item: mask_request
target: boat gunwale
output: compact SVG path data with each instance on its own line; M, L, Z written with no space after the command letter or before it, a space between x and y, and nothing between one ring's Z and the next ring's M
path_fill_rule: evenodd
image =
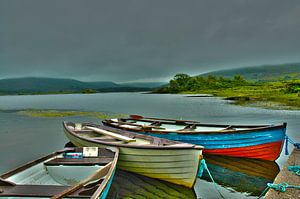
M203 147L204 146L187 143L170 140L164 139L165 138L160 138L144 135L139 134L131 132L113 128L107 126L97 125L93 124L93 125L99 127L97 128L102 127L101 129L114 132L125 133L125 132L130 135L134 135L135 138L139 138L144 139L150 141L149 145L140 145L112 143L107 141L95 140L96 139L86 138L84 137L79 135L72 130L68 128L68 124L76 124L72 122L65 122L64 120L63 125L65 131L66 131L73 136L74 136L79 139L98 144L100 144L108 146L119 147L131 148L152 149L164 149L169 150L184 149L202 150L205 148ZM169 145L150 145L154 140L161 140L167 142L167 144L171 144ZM178 145L181 144L183 145Z
M256 125L258 126L252 125L228 125L216 124L184 123L178 123L170 122L155 120L135 119L127 118L120 118L120 120L131 120L149 122L153 121L154 122L159 122L162 124L167 124L180 125L184 126L189 125L203 126L212 127L223 127L225 128L230 126L232 128L249 128L247 129L242 129L238 130L230 129L226 130L202 131L180 130L153 130L153 128L147 128L147 127L138 129L136 128L122 127L120 123L126 124L130 125L132 123L128 122L124 122L114 121L110 119L108 120L104 120L101 122L105 125L124 130L139 132L151 133L162 134L176 133L179 134L222 134L243 133L247 133L264 131L266 130L285 129L287 125L286 121L282 124L276 125Z
M114 173L116 169L119 155L119 149L115 147L114 147L110 149L113 153L114 151L114 158L112 162L112 164L108 172L107 173L105 178L94 193L91 199L99 198L105 189L107 187L110 180L111 179L114 177Z

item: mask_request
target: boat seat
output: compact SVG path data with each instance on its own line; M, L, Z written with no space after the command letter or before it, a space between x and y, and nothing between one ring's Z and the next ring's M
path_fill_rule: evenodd
M237 130L235 128L230 125L225 128L221 130Z
M68 188L69 188L69 186L57 185L16 185L14 186L0 186L0 197L6 196L7 197L11 196L12 197L50 197L63 191ZM87 191L95 188L85 189L87 188L82 188L68 195L68 197L72 197L89 198L91 197L93 193Z
M89 157L87 158L56 158L44 163L44 165L49 166L67 165L67 166L71 165L74 166L85 165L83 166L96 165L105 165L114 160L112 159L114 158L105 157L101 158L101 157L92 158L94 157Z
M178 130L181 131L192 131L196 129L196 124L190 124L184 127L185 128Z
M161 122L157 121L155 121L151 123L150 126L161 126Z

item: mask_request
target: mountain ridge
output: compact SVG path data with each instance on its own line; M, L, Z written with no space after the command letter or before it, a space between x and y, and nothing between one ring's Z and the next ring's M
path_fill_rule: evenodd
M231 78L235 76L235 75L239 75L243 76L246 80L255 81L272 81L285 80L300 79L300 63L291 63L289 64L267 65L256 66L244 67L239 68L222 70L214 71L197 75L198 76L206 76L210 75L217 76L222 76L226 78Z
M146 83L140 84L141 83L130 84L118 84L114 82L110 81L102 81L88 82L80 81L75 79L67 78L60 78L38 77L23 77L21 78L10 78L0 79L0 94L32 94L39 93L37 94L50 93L57 93L88 92L86 93L93 92L91 93L100 92L114 92L137 91L148 91L152 89L155 83L149 83L148 87Z

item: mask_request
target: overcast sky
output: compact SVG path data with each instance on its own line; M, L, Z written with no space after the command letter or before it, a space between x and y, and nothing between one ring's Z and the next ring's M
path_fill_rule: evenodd
M66 77L89 81L111 80L117 82L144 80L166 80L181 72L193 75L220 69L255 65L300 62L300 0L165 0L109 0L105 1L99 0L25 0L0 0L0 78L28 76Z

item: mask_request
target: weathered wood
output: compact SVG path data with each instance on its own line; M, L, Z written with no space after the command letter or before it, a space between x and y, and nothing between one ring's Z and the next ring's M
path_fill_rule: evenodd
M126 136L121 135L111 132L101 129L95 127L85 126L85 128L93 131L97 133L98 133L110 136L119 140L121 140L127 142L134 142L137 140L128 137Z
M107 164L112 161L113 161L114 158L112 157L100 157L96 158L82 158L78 159L74 158L56 158L44 163L44 165L48 166L61 165L70 165L68 166L81 165L85 166L92 165L103 165Z
M300 176L295 175L295 172L289 171L288 170L288 166L300 165L300 150L294 149L287 161L284 165L282 169L275 179L274 184L277 184L285 182L289 184L289 185L293 185L300 186ZM269 190L266 194L265 199L295 199L300 198L300 189L288 188L287 187L286 192L278 192L272 189Z

